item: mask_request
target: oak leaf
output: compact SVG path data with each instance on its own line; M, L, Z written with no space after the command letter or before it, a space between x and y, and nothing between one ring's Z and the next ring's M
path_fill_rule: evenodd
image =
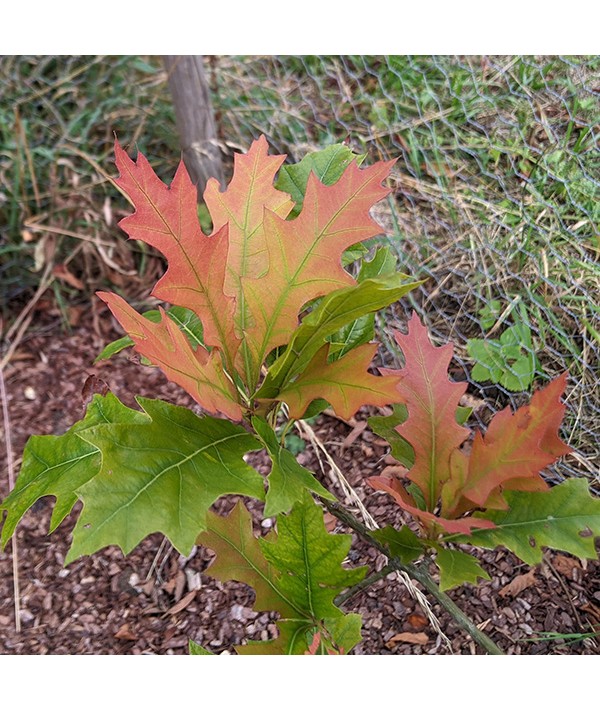
M530 404L522 407L512 414L508 408L494 416L485 435L477 431L468 452L463 446L470 432L461 424L464 420L460 402L467 384L449 382L447 371L453 352L452 345L436 348L431 344L426 330L413 314L406 336L396 332L395 337L405 356L405 366L401 371L381 370L388 375L395 374L400 377L397 400L404 404L391 418L375 420L379 433L388 437L408 467L406 475L419 494L418 500L397 480L383 476L369 478L371 485L390 494L402 508L410 512L430 535L436 536L442 529L449 533L468 533L477 528L493 529L495 519L487 514L491 510L506 508L505 491L537 492L548 489L540 474L545 467L571 450L559 437L558 429L566 407L559 400L565 388L567 375L563 374L533 396ZM464 515L483 508L483 515Z
M290 417L294 419L301 419L313 399L323 398L329 402L337 414L346 419L354 415L361 406L367 404L382 406L394 399L394 389L399 380L398 376L386 375L378 377L369 373L368 369L377 348L377 344L366 344L356 348L342 358L329 363L327 362L328 346L322 347L302 373L277 395L277 399L283 401L288 405Z
M207 411L213 413L222 413L233 420L242 420L242 410L237 401L237 393L234 385L224 372L223 363L216 348L210 353L200 345L193 349L187 337L173 321L167 317L163 309L159 309L161 319L158 323L145 318L131 307L119 295L103 292L96 293L107 304L115 317L133 340L136 350L154 364L160 367L168 378L182 387Z
M115 156L120 175L116 182L135 205L135 213L122 219L118 225L132 238L141 240L161 251L168 261L168 268L151 293L162 300L188 308L197 314L203 322L205 344L221 348L227 362L232 364L241 341L235 333L234 322L235 298L224 293L229 243L227 225L208 237L200 229L197 212L197 192L182 161L170 186L166 186L158 177L143 154L138 153L137 162L133 162L116 141Z
M350 535L327 534L323 521L323 513L306 491L301 500L295 504L290 514L278 517L278 534L270 534L264 539L256 539L253 533L251 516L245 507L239 502L226 518L209 513L207 518L208 530L199 536L198 542L214 551L217 556L206 572L221 581L236 580L252 586L256 593L255 610L275 610L280 616L278 622L279 634L278 639L236 647L239 654L302 654L309 650L315 631L322 629L327 631L336 645L349 651L360 639L360 616L346 615L333 604L334 597L343 589L359 582L364 577L365 567L349 570L341 567L350 547Z
M407 476L419 487L424 496L427 510L433 510L437 503L444 483L450 479L450 457L453 451L460 447L469 435L469 430L456 422L455 414L466 388L466 383L455 383L450 381L447 374L449 364L453 354L453 344L435 347L431 344L427 331L414 313L408 324L408 333L395 332L395 339L405 355L405 367L398 372L382 368L382 373L399 377L397 401L405 404L408 414L406 420L397 426L396 430L414 449L414 463Z
M254 373L273 348L286 344L298 324L299 314L306 303L335 290L357 283L342 266L341 258L345 249L357 242L363 241L379 233L381 229L369 214L373 205L389 193L389 189L382 187L382 182L389 174L393 161L379 163L361 170L355 163L351 163L337 182L330 186L323 185L312 172L309 178L302 211L294 220L286 220L266 209L263 223L270 267L264 277L256 279L242 278L242 285L245 304L252 316L244 335L252 361Z

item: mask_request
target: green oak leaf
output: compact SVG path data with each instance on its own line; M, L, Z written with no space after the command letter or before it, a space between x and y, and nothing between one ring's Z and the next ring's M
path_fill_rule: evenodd
M254 538L251 515L240 501L226 518L209 512L207 516L207 530L199 535L198 543L211 549L216 553L216 557L207 570L207 574L221 581L236 580L250 585L256 593L254 608L260 611L276 611L281 616L277 623L279 635L276 639L265 642L250 642L246 645L235 647L239 654L302 654L307 651L316 631L324 630L335 645L347 652L360 638L356 614L344 624L345 614L332 603L340 591L360 581L364 576L365 568L348 570L340 566L349 551L351 536L330 534L325 529L322 510L312 500L309 493L305 491L302 500L295 504L290 514L278 516L277 535L273 532L263 539Z
M587 481L583 479L569 479L547 491L535 492L505 491L504 495L510 509L504 511L487 510L481 516L494 522L496 527L492 529L476 529L471 536L457 539L474 545L492 549L501 545L509 549L530 566L542 561L542 546L564 551L580 558L597 559L594 539L600 535L600 498L590 495Z
M264 481L261 475L242 460L243 454L261 447L260 443L243 428L228 421L207 416L198 417L188 409L157 400L138 398L139 403L148 416L147 421L138 424L118 425L102 425L86 430L81 436L102 453L102 469L93 479L80 487L77 493L85 504L73 534L73 544L65 562L70 562L82 555L90 554L108 545L118 545L126 555L146 536L155 532L162 532L181 554L189 554L200 531L206 529L205 517L210 506L223 494L241 494L264 500Z
M480 565L476 558L462 551L439 547L435 560L440 572L440 589L444 591L461 585L465 583L470 583L477 584L479 578L490 580L489 575Z
M356 155L345 144L334 144L322 150L308 154L299 162L295 164L287 164L282 166L275 182L275 189L288 193L296 204L289 215L289 219L293 219L301 212L308 180L310 173L314 172L321 182L326 185L332 185L337 182L350 163L355 159L359 166L365 159L367 155Z
M396 427L404 423L408 417L408 410L404 404L394 404L392 414L384 416L373 416L368 418L368 422L369 426L373 432L381 437L390 445L391 450L390 455L409 470L414 464L414 450L407 440L396 431Z
M324 625L331 635L332 638L335 642L336 647L341 653L345 654L360 642L362 638L361 632L362 622L362 616L353 612L345 615L333 618L329 618L324 621Z
M366 568L347 570L341 565L348 553L351 543L351 535L329 534L325 528L322 509L314 503L309 493L305 491L302 500L296 503L289 515L278 517L277 539L264 539L259 541L263 553L268 562L281 573L280 586L303 612L315 621L342 614L332 601L340 591L359 582L364 576Z
M420 283L408 281L405 275L399 273L375 279L369 279L359 284L334 291L323 298L315 309L305 317L301 324L296 330L285 351L271 366L263 384L255 395L257 399L264 398L269 399L276 398L278 394L293 377L304 371L315 355L326 342L327 338L349 323L366 314L374 312L396 301Z
M254 416L251 423L268 452L272 461L272 467L268 479L268 488L265 500L264 516L269 517L284 512L288 512L296 502L302 499L304 491L308 489L329 500L335 500L335 497L331 494L318 482L310 471L298 463L294 455L289 451L281 446L274 431L265 420Z
M192 310L179 306L172 306L166 312L170 319L175 322L186 335L191 346L195 348L200 345L204 346L203 337L203 329L202 324L198 316ZM134 345L133 340L128 336L124 336L108 344L96 358L94 363L109 359L123 350ZM150 321L156 323L161 322L161 313L157 310L151 310L141 314Z
M207 655L214 656L214 653L206 649L197 643L191 640L189 640L188 650L190 655Z
M326 339L330 342L329 354L328 358L330 362L339 359L355 347L369 342L375 338L375 313L368 313L349 323ZM396 272L397 259L392 253L389 247L379 247L372 259L363 261L357 279L358 283L362 283L368 279L389 276Z
M400 559L401 563L408 564L422 556L427 545L427 542L420 538L410 529L406 526L397 529L389 525L371 532L372 536L381 543L387 546L392 556Z
M40 498L50 495L56 498L49 529L53 532L70 512L77 500L76 490L95 476L101 467L101 456L97 447L81 437L94 426L109 424L133 425L146 421L147 417L141 412L127 408L111 392L105 396L95 394L87 408L85 416L62 435L31 436L25 447L21 469L14 488L0 506L8 512L2 531L2 545L6 544L25 512Z

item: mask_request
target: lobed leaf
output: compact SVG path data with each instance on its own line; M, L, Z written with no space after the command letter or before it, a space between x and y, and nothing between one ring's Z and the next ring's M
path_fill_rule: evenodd
M277 394L277 400L283 401L288 405L290 418L301 419L312 401L316 399L325 399L330 403L338 415L347 419L356 413L360 407L366 404L382 407L395 399L394 393L400 377L388 375L378 377L370 374L368 369L377 348L377 344L366 344L355 349L339 360L328 363L327 352L328 346L321 348L301 374Z
M471 544L487 548L494 548L500 545L507 547L527 564L534 565L542 560L543 546L564 551L578 557L596 559L595 539L600 536L600 499L591 495L587 481L583 479L569 479L559 485L542 492L507 491L505 495L509 508L504 511L489 511L484 514L496 524L493 529L474 532L468 539L460 539Z
M422 556L428 544L423 539L418 537L409 527L403 525L400 530L388 525L383 528L372 531L371 535L381 543L387 546L392 556L399 558L402 563L407 564L412 562Z
M12 535L19 521L25 513L36 501L45 496L54 496L56 500L48 532L53 532L70 512L77 500L76 490L95 476L101 467L101 453L97 447L82 438L85 433L98 425L110 424L135 425L146 421L147 417L141 412L127 408L110 391L105 397L95 394L86 411L84 418L75 424L65 433L58 436L54 435L34 436L30 437L25 447L21 469L14 488L0 506L8 512L3 526L1 544L5 545Z
M269 156L267 140L262 135L258 140L254 141L246 154L235 153L233 176L226 190L221 193L218 181L211 177L207 183L204 198L216 232L227 224L229 237L229 249L227 257L227 273L223 291L230 296L240 297L240 280L243 276L256 278L264 275L268 269L269 263L263 222L265 209L285 219L295 204L284 189L274 187L275 176L285 159L284 155ZM239 324L243 333L244 312L238 303L238 318L242 319Z
M566 386L567 373L563 373L544 388L534 393L529 404L518 409L514 414L507 407L493 417L484 436L476 432L469 461L467 482L461 488L461 495L478 506L484 506L492 494L496 494L496 507L502 506L502 499L498 500L501 489L513 489L542 490L548 488L540 476L540 471L563 455L570 452L571 448L559 438L558 431L566 409L560 399Z
M469 430L459 425L456 420L456 413L460 400L466 389L466 383L455 383L450 381L447 374L449 364L453 354L453 346L449 344L435 348L430 341L427 331L414 313L409 322L407 335L395 332L395 338L405 357L405 367L399 371L381 370L386 374L393 374L399 378L396 402L405 403L408 413L407 419L396 427L396 431L411 445L414 451L414 464L407 475L420 489L424 496L427 510L432 512L437 504L443 485L450 479L450 456L467 438Z
M66 561L91 553L109 545L118 545L126 555L146 536L155 532L162 532L183 555L189 554L200 531L204 530L207 510L218 498L226 494L241 494L264 500L264 484L262 476L242 460L243 454L260 448L258 441L241 427L227 421L206 416L199 418L190 411L161 401L137 398L147 416L143 423L99 425L81 432L82 438L102 453L102 464L98 474L79 488L77 492L85 504L73 534L73 544Z
M378 234L381 230L370 216L370 208L390 191L380 184L388 176L392 163L381 162L362 171L352 162L338 181L333 186L324 186L313 173L309 177L303 210L296 219L288 221L269 211L265 211L264 226L269 259L269 270L262 279L243 278L242 283L246 307L252 315L252 321L244 333L252 363L252 370L257 382L260 365L273 348L287 343L298 324L298 316L305 304L337 289L353 285L356 281L342 268L341 257L345 249L353 244Z
M300 465L292 453L280 445L275 433L268 423L255 416L252 420L253 428L267 450L272 462L272 467L268 479L268 488L265 500L264 516L268 517L289 511L295 503L302 500L306 488L324 498L331 500L336 500L334 496L323 487L309 470Z
M461 585L465 583L470 583L477 584L480 578L489 580L490 576L480 565L475 557L462 551L439 547L437 551L435 562L439 569L440 573L440 589L444 591Z
M208 237L200 229L197 212L197 192L182 161L169 188L157 176L144 156L139 152L136 164L129 158L124 150L115 142L116 163L120 173L117 184L129 197L135 206L135 213L123 219L118 225L132 238L141 240L161 251L168 261L168 270L155 286L152 294L161 300L190 309L199 316L203 324L205 344L218 347L224 352L226 363L232 364L240 344L240 338L235 334L234 323L235 298L224 293L229 243L227 225Z
M221 412L233 420L242 420L242 411L235 386L225 373L219 352L216 348L210 353L202 346L192 348L186 335L166 316L163 308L159 309L161 319L157 324L145 318L131 307L119 295L103 292L96 293L107 304L115 317L134 342L136 351L161 368L169 380L181 386L207 411L213 413Z
M322 511L305 491L302 501L296 503L291 513L278 519L278 534L257 540L253 534L251 516L240 501L227 517L219 517L212 513L207 516L208 530L199 536L198 543L211 548L217 556L208 569L209 574L221 581L236 580L252 586L256 592L255 609L278 611L280 618L277 623L280 633L278 638L267 642L251 643L235 648L241 654L302 654L307 651L315 632L323 628L328 631L334 642L348 651L352 643L358 641L355 628L360 627L360 619L356 614L343 624L345 616L332 602L340 590L361 580L364 575L365 569L346 570L340 566L350 547L350 536L328 534L324 527Z
M278 518L277 538L261 539L260 544L263 553L268 562L281 573L280 586L308 618L316 621L340 617L344 614L334 605L334 599L341 591L358 583L364 576L366 568L345 569L341 566L350 549L351 535L329 534L325 528L322 509L313 502L309 494L305 492L302 501L297 503L289 515Z
M185 334L190 344L194 349L200 346L204 347L203 330L201 322L197 315L188 309L181 307L174 306L166 310L166 314ZM132 338L128 335L111 342L106 346L96 358L94 363L109 359L123 350L134 345ZM161 311L154 309L141 314L145 318L154 323L161 321Z

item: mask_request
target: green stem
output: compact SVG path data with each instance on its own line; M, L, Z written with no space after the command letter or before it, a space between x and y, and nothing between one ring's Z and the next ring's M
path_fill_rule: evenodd
M345 592L338 595L334 600L334 604L339 607L355 596L356 594L369 587L376 582L391 573L395 571L395 567L389 562L385 567L365 578L360 582Z
M388 557L390 566L395 570L404 572L417 581L441 604L454 619L473 639L477 643L490 654L503 655L504 653L487 635L477 628L475 624L451 599L446 593L442 592L437 584L427 571L418 566L411 564L403 564L399 559L392 556L388 548L372 536L368 528L338 503L320 499L321 503L326 507L329 512L356 532L364 540Z

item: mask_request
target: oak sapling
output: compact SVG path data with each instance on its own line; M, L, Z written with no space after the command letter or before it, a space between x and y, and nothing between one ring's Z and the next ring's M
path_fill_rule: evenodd
M140 314L119 294L98 293L127 334L101 352L105 359L130 346L192 396L204 414L157 400L138 398L139 410L126 407L111 393L94 396L83 419L62 436L30 437L16 486L0 506L7 511L1 541L6 544L23 514L43 495L57 498L50 527L54 531L80 499L83 503L66 563L114 544L127 554L148 534L161 531L184 556L199 542L217 553L207 573L222 581L239 580L255 588L257 609L279 612L276 639L237 646L238 653L334 654L350 652L360 639L361 617L341 610L342 592L370 583L365 567L349 568L344 562L352 542L349 534L330 534L324 526L323 506L335 511L341 520L391 558L390 564L415 576L490 653L500 650L453 606L417 560L436 553L443 589L487 576L474 558L456 548L457 541L488 547L506 545L528 562L536 559L545 545L594 558L593 539L600 530L600 503L578 479L548 490L539 471L570 450L558 437L566 375L555 380L516 413L499 412L485 436L475 432L470 457L465 452L467 412L458 405L465 386L449 381L446 374L453 347L433 348L423 326L413 317L407 334L395 334L407 362L401 371L371 372L376 350L374 316L421 283L397 271L390 249L380 247L369 260L364 243L382 231L369 212L390 190L384 185L394 161L360 167L363 160L341 144L310 155L294 167L283 165L284 156L271 156L263 136L243 155L236 155L232 180L223 193L215 180L208 182L204 197L214 230L207 236L199 226L195 190L182 163L169 187L162 182L141 153L135 163L116 142L117 184L136 207L120 224L130 238L144 241L164 254L169 266L151 294L166 305ZM420 526L420 535L406 527L370 532L337 502L333 493L284 446L294 421L313 416L329 405L344 419L366 406L393 406L392 419L372 418L374 431L385 432L394 454L406 468L406 481L372 477L369 483L391 495ZM225 518L209 510L217 498L236 493L264 503L264 514L276 519L276 529L262 539L254 536L250 513L241 501ZM246 453L263 449L272 463L266 478L245 461ZM524 539L537 542L524 553Z

